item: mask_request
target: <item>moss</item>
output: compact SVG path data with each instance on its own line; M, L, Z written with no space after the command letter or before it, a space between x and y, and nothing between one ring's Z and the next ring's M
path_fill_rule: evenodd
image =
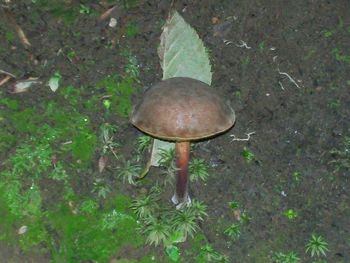
M85 162L89 161L92 157L95 149L96 141L96 135L92 133L85 131L83 131L73 138L72 149L73 156L78 160Z
M111 110L116 112L119 116L124 117L128 116L132 108L132 103L131 98L134 93L136 93L135 80L131 77L121 79L117 75L113 76L109 76L103 79L97 83L97 87L102 90L105 90L107 94L106 95L110 96L111 104Z
M36 125L38 124L39 120L33 109L29 108L26 109L22 111L16 112L15 112L10 115L10 118L14 127L18 132L27 133L34 133L36 130Z
M48 217L49 223L59 237L59 243L55 246L60 248L54 252L54 256L55 260L63 260L60 262L66 262L90 260L101 262L108 262L108 259L120 249L125 244L136 246L142 245L142 239L136 232L137 223L132 217L125 213L116 209L99 211L99 213L91 214L87 217L82 215L72 213L71 209L66 205L60 205L56 211L49 212ZM106 223L106 218L114 220L112 226ZM114 215L111 217L105 217L109 215ZM118 196L118 199L125 199Z

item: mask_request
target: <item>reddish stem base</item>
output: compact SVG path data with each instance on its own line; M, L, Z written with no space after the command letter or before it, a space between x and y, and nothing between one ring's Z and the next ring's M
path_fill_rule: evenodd
M175 194L172 200L175 204L189 203L188 186L188 170L190 151L190 143L188 142L177 142L175 147L176 153L176 164L178 171L177 170L176 181L176 189Z

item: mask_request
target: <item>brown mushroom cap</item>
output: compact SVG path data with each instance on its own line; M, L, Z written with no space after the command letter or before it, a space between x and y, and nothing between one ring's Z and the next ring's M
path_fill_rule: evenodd
M141 102L133 110L130 120L132 124L142 131L155 137L172 141L185 141L196 140L216 135L223 132L232 127L235 121L235 114L232 108L216 93L215 89L204 83L195 79L180 77L176 77L161 81L146 92Z

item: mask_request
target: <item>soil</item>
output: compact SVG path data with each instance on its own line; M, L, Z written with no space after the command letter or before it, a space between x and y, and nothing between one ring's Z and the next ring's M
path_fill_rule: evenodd
M139 63L140 77L140 87L144 90L163 78L157 54L162 25L172 5L197 32L209 50L213 74L212 86L224 93L235 109L237 118L235 126L225 134L207 141L196 143L191 156L203 158L210 164L210 177L206 183L197 182L190 185L191 196L204 202L208 207L208 216L200 227L210 244L220 253L230 257L230 262L267 262L275 252L296 252L303 262L313 262L310 254L305 252L305 247L312 234L321 235L329 244L326 260L333 263L350 262L350 241L349 148L344 148L344 140L350 136L350 15L350 2L345 0L331 1L260 1L256 0L242 1L174 1L159 0L153 1L138 1L137 5L127 9L122 3L127 1L79 1L95 11L97 16L81 16L72 26L66 26L63 20L29 1L11 1L1 3L0 29L1 49L0 69L14 74L18 80L34 76L46 81L59 69L65 85L89 86L107 75L122 71L125 65L120 54L122 47L128 47ZM10 94L12 81L0 87L9 91L6 96L19 99L23 105L30 105L56 96L46 86L18 94ZM1 262L49 262L49 255L40 257L39 253L21 255L18 249L2 245L0 249ZM242 227L240 239L234 241L222 233L226 227L237 220L237 214L227 205L233 200L240 204L240 213L246 213L251 219ZM11 15L24 31L32 46L27 48L19 41L9 42L5 40L5 32L14 25L3 10L10 10ZM115 117L115 122L123 127L123 149L129 152L139 132L128 123L127 118ZM97 17L114 4L119 5L114 14L118 22L116 28L110 28L107 20L99 21ZM130 20L137 24L139 31L134 37L125 37L125 26ZM77 53L74 62L59 54L69 48ZM291 208L299 215L291 221L283 213ZM249 161L241 154L244 150L254 154L253 160ZM96 112L93 121L97 128L100 123L101 113ZM124 193L134 197L135 188L126 186ZM334 148L344 152L344 157L333 153ZM65 1L67 5L79 5L78 1ZM134 97L135 101L143 96L141 91ZM339 158L343 158L343 166L337 166ZM115 48L104 48L110 41ZM127 250L126 255L132 257L132 250ZM190 244L183 244L181 249L187 249ZM82 192L90 192L90 189L78 189ZM91 187L86 183L79 187Z

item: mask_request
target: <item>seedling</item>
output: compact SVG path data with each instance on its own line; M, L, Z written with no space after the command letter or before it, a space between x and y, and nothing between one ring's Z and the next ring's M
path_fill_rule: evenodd
M240 237L241 231L240 233L241 224L234 223L229 226L229 227L225 229L224 234L225 234L234 240L238 239Z
M206 181L209 175L208 172L208 166L205 162L205 160L201 159L193 158L190 162L189 167L190 177L191 181L197 181L199 180Z
M140 151L140 153L150 148L152 141L152 137L146 135L142 135L137 138L137 149L139 153Z
M252 220L251 219L246 212L242 212L244 213L241 213L240 218L241 216L242 225L244 223L248 223Z
M109 110L111 106L111 101L109 99L105 99L104 101L103 99L103 105L107 111L108 110Z
M137 164L132 164L130 160L126 160L128 161L124 161L122 166L120 167L118 167L118 172L117 176L122 178L122 179L124 183L127 182L132 185L136 185L136 179L138 178L141 171L141 166Z
M105 155L109 150L114 155L116 159L119 159L118 155L116 153L115 148L120 146L119 145L118 143L114 141L114 137L113 135L117 132L118 128L116 125L112 125L108 123L105 123L101 125L100 130L100 140L102 143L102 154Z
M96 178L94 182L93 183L94 187L92 191L92 192L97 194L98 197L105 199L108 196L106 195L112 191L105 181L101 178Z
M295 210L291 209L289 209L283 213L288 219L292 220L296 218L297 218L298 214Z
M91 14L91 8L85 5L81 4L80 5L79 13L82 14L88 15Z
M170 235L171 231L169 225L164 222L160 219L158 219L154 217L149 217L149 218L145 220L145 225L140 226L140 229L141 227L143 233L147 236L146 241L148 244L157 246L162 243L166 242L166 241Z
M239 205L240 206L238 202L236 201L233 201L229 202L229 204L230 208L235 209L239 209Z
M191 205L187 208L190 212L191 213L198 219L202 221L205 219L203 218L209 215L206 212L207 206L201 202L196 200L192 200Z
M159 164L164 167L170 167L174 165L175 157L175 150L173 149L166 150L164 149L160 149L160 157Z
M343 140L342 145L339 149L333 149L329 152L333 158L334 159L328 163L332 165L333 167L334 165L334 172L337 172L341 170L349 170L350 168L350 138L349 136L345 136Z
M301 173L298 171L294 171L292 175L293 179L295 182L299 182L301 179Z
M151 192L151 194L144 196L141 197L132 201L130 208L131 208L139 219L141 219L146 220L146 219L154 216L156 210L159 208L157 202L159 198L158 194L152 194Z
M247 147L244 147L242 152L241 154L245 160L249 163L255 159L255 157L254 153L250 151Z
M296 263L300 262L300 258L298 257L297 253L296 253L292 251L286 254L279 252L275 253L273 257L271 258L273 259L275 263Z
M324 37L327 38L331 38L333 36L334 32L330 30L327 30L323 32Z
M196 262L216 262L229 263L230 261L228 257L224 255L219 254L216 250L213 249L211 245L207 244L205 246L201 247L199 256L197 258L198 261Z
M322 236L319 236L313 233L310 239L306 245L306 253L310 252L311 256L311 257L318 256L322 256L320 255L326 256L326 252L329 251L328 246L328 242L326 242Z
M185 240L188 235L192 237L193 237L194 233L198 230L198 226L196 221L196 217L189 207L185 207L187 208L182 210L177 210L175 211L173 216L172 217L171 223L173 231L179 232L183 236Z

